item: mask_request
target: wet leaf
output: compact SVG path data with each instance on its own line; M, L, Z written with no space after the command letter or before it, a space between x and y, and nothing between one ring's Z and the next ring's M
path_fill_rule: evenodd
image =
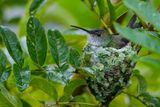
M4 70L1 75L0 80L0 82L2 82L6 81L11 73L11 68L7 68L9 69Z
M27 24L27 44L28 50L32 60L39 65L41 65L41 67L44 63L46 58L47 50L47 42L45 34L45 31L40 22L36 17L30 17Z
M11 69L10 67L8 68L6 68L7 64L7 60L6 56L2 50L0 48L0 82L6 81L8 78L11 72L10 73Z
M6 68L7 59L6 56L2 50L0 48L0 75Z
M30 72L29 67L24 68L20 68L17 64L14 64L13 67L14 78L15 78L17 88L21 91L25 90L29 85L30 81Z
M59 67L68 61L69 54L69 50L67 45L64 39L64 38L58 30L49 30L48 33L48 39L50 48L52 55L53 58L56 63Z
M65 85L69 82L72 77L72 73L74 69L71 67L70 67L62 72L59 72L59 68L58 68L54 65L48 65L46 68L46 72L48 80L50 80L55 81L64 85Z
M18 65L22 67L24 62L23 53L23 52L17 37L16 38L16 34L9 29L5 27L1 26L0 27L0 32L3 38L3 40L5 44L5 46L6 46L9 53L14 60Z

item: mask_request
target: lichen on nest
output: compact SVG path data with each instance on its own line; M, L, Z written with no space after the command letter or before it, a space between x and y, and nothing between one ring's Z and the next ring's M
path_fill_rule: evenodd
M86 79L89 87L91 91L96 97L96 99L103 103L108 103L113 100L114 97L120 92L121 92L124 87L127 86L128 82L129 82L130 76L135 65L135 64L136 63L131 60L134 55L136 55L136 52L132 47L130 43L124 47L120 49L118 49L111 47L98 47L91 45L88 44L84 49L84 51L82 57L84 62L83 63L85 67L91 68L93 72L92 75L94 76L90 77L87 77Z

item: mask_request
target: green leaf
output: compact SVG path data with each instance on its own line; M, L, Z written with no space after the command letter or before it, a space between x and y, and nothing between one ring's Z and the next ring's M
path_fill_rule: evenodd
M33 0L29 10L30 14L30 15L35 14L38 9L45 4L46 1L47 3L47 0Z
M81 64L81 60L79 52L75 49L71 48L70 51L69 60L71 65L76 68L79 68Z
M142 63L147 65L155 69L159 70L160 68L159 64L160 66L160 59L154 58L147 56L143 56L145 57L141 57L137 60L140 62L142 62Z
M128 10L128 9L122 2L122 4L118 6L115 10L115 15L114 20L118 19L120 17L125 14Z
M104 17L107 11L106 4L105 6L105 1L103 0L96 0L99 10L100 16L102 19Z
M148 3L150 2L146 2L141 0L142 1L138 0L124 0L124 4L129 8L135 11L137 15L147 22L149 22L154 25L154 27L158 30L160 30L160 24L157 22L160 22L160 13L155 9L157 8L152 7L154 6Z
M6 81L11 73L11 68L4 70L0 76L0 82L2 82Z
M94 72L93 68L89 67L82 67L80 71L80 73L84 75L86 77L90 77L95 78Z
M93 10L95 2L95 0L88 0L90 4L91 10Z
M156 97L152 97L150 101L150 105L149 103L150 106L154 105L154 107L159 107L160 105L160 99Z
M147 93L144 93L139 96L147 107L159 107L160 103L160 98L156 97L153 96L146 92Z
M72 77L73 73L72 75L73 72L71 72L75 70L70 66L67 70L62 71L64 72L59 72L59 68L56 67L58 66L52 65L48 65L46 68L46 74L48 75L46 75L49 81L50 80L55 81L64 85L65 85L69 82Z
M47 76L46 74L48 80L56 81L57 82L62 84L66 84L64 82L64 80L62 72L58 72L58 68L56 66L52 65L48 65L46 68L46 72Z
M0 76L1 74L4 70L5 70L7 61L7 59L3 51L0 49Z
M36 89L40 89L41 90L56 100L57 100L58 96L56 89L57 88L53 86L55 85L51 85L53 84L51 83L45 79L38 77L34 77L31 81L30 85L34 88Z
M49 30L48 33L48 38L50 49L51 50L52 56L57 65L60 67L61 65L62 64L66 63L68 60L69 54L69 50L67 45L64 39L64 38L58 30Z
M23 107L32 107L29 103L21 99L22 103L23 103Z
M6 81L8 78L10 74L11 68L8 68L7 70L6 66L7 64L7 60L6 56L2 50L0 48L0 82Z
M84 92L80 95L74 97L74 102L84 102L85 103L86 101L86 104L76 104L79 105L79 107L100 107L100 105L98 105L98 101L96 99L94 95L92 95L88 90Z
M14 60L19 66L23 66L24 60L23 56L23 52L19 42L16 36L16 34L9 29L5 27L1 26L0 27L0 32L3 38L3 40L7 48L9 53Z
M115 29L116 27L117 33L118 31L121 35L122 36L132 41L133 42L145 47L153 51L160 53L160 46L159 48L160 44L160 38L157 37L149 34L145 31L141 31L130 29L132 28L123 27L118 24L115 24Z
M110 0L106 0L107 2L109 12L110 16L110 21L112 22L115 18L115 9Z
M17 64L14 64L13 67L14 78L15 78L17 88L21 91L22 91L28 87L30 82L30 72L29 67L23 68L24 69L20 68Z
M0 91L1 89L0 94L0 107L23 107L21 101L16 97L10 94L6 88L1 84L0 85Z
M133 71L136 72L134 75L137 79L138 80L138 84L137 91L139 95L144 94L142 93L146 93L147 89L147 83L144 77L141 75L140 74L138 70Z
M38 19L35 17L30 17L27 24L27 44L28 50L32 60L39 65L41 65L41 67L44 63L46 58L47 50L47 42L45 34L45 31Z
M83 80L78 79L76 80L69 81L71 82L65 86L64 89L64 94L60 99L60 101L70 101L70 96L71 98L72 94L75 90L76 89L81 86L84 85L86 85L86 82Z
M79 53L80 53L84 46L85 46L87 37L85 36L87 35L79 34L64 34L64 37L67 43L68 44L79 51ZM72 30L72 32L73 32L73 31ZM71 38L73 39L70 39Z

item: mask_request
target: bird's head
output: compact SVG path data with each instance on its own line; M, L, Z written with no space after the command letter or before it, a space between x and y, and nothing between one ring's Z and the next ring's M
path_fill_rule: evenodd
M108 34L106 30L102 29L98 29L88 30L84 28L76 26L70 25L73 27L84 31L88 33L88 35L86 36L88 36L87 40L88 44L90 44L96 46L104 46L109 43L107 42L110 41L110 36L107 36Z

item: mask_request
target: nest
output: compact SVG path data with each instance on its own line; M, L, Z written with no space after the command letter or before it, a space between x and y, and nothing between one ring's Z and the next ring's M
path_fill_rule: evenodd
M132 48L131 44L129 44L124 47L119 49L118 49L111 47L98 47L90 45L87 45L84 49L83 55L84 61L84 66L91 68L93 72L92 75L94 75L86 78L86 79L89 87L93 95L94 94L96 98L96 99L105 104L107 104L113 100L117 94L119 94L127 85L130 79L130 77L132 73L133 67L134 69L135 64L136 63L131 60L136 54L136 51Z

